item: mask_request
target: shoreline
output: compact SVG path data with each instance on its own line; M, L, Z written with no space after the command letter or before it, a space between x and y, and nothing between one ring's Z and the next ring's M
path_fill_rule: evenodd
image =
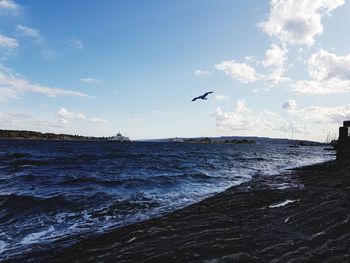
M165 215L115 229L107 233L81 241L74 245L59 251L51 250L38 251L27 253L8 260L26 259L27 261L46 262L78 261L131 262L139 261L146 262L158 261L169 262L217 260L219 262L260 262L264 261L285 262L289 260L303 261L312 260L327 262L342 262L346 259L350 259L350 203L350 164L343 162L330 161L323 163L294 169L275 176L260 176L240 185L229 188L225 191L184 208Z

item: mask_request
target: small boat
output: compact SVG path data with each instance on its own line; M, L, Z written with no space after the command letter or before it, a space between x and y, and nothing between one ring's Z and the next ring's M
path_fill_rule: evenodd
M124 136L119 132L114 136L112 136L109 140L113 141L126 142L130 142L130 141L129 137L125 136Z

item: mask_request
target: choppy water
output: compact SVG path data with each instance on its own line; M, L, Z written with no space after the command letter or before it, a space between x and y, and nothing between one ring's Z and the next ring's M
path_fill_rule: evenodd
M39 244L44 245L56 240L69 237L73 241L86 236L99 233L115 227L141 220L180 208L250 179L257 174L275 174L289 168L320 162L334 158L321 147L310 147L290 148L286 145L270 144L244 145L160 143L136 143L124 144L113 142L79 142L0 140L0 260L33 248Z

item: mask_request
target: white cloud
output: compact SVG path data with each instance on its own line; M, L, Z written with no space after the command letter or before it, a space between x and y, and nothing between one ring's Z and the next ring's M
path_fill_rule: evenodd
M289 124L286 131L290 133L291 131L295 133L309 134L312 133L312 130L309 125L301 123L293 122L291 123L289 123Z
M344 79L349 80L350 78L350 53L346 56L337 56L336 54L330 53L322 49L317 52L311 56L311 57L307 62L309 70L309 74L311 78L318 81L327 80L336 77L340 79Z
M51 60L56 59L58 55L55 51L48 47L48 46L44 37L43 37L38 29L33 28L22 25L18 25L17 24L16 29L17 34L23 37L31 38L31 39L35 40L36 44L40 45L41 48L40 53L43 58L47 60Z
M271 132L284 133L289 133L288 127L289 123L279 115L270 111L266 110L266 109L260 112L254 112L250 111L244 112L224 112L219 106L213 115L215 117L217 129L221 131L232 132L240 132L240 134L258 134L263 135L270 134Z
M236 104L236 111L239 113L247 112L251 112L251 111L247 106L244 99L241 99L237 101Z
M101 118L95 117L94 116L91 120L92 122L97 123L104 123L108 121L106 120Z
M296 109L297 105L295 100L289 99L285 101L282 105L282 109L289 111L294 111Z
M60 118L63 124L67 124L70 121L75 120L73 121L82 120L86 120L86 116L82 113L71 112L66 109L62 107L57 111L56 116Z
M265 53L265 57L263 61L262 60L262 65L265 67L269 67L273 66L278 67L283 66L283 65L287 59L287 50L281 48L275 44L271 44L270 49L268 49Z
M329 126L329 127L333 126L333 128L338 128L338 125L341 125L344 120L350 119L350 104L340 106L328 107L316 106L312 105L301 109L297 109L295 101L291 100L288 100L282 105L286 105L286 107L281 106L286 109L292 115L301 119L305 122L312 123L324 126Z
M194 73L196 74L194 75L200 76L204 76L212 74L209 72L211 71L197 69Z
M231 61L225 61L220 64L215 65L216 69L223 71L234 79L236 79L244 83L249 83L259 81L263 81L268 83L272 86L286 81L290 81L290 78L284 77L286 69L287 53L287 48L281 48L275 44L272 44L269 49L265 53L265 58L260 62L256 60L254 56L250 56L245 58L246 61L253 63L257 65L261 65L265 68L269 69L271 73L265 74L260 74L256 72L255 68L246 63L238 63L233 60Z
M344 120L349 119L350 119L350 104L347 105L346 105L331 107L311 106L298 110L294 111L293 114L294 114L305 120L319 124L325 125L328 124L338 124L340 125Z
M262 22L258 25L264 32L271 36L275 37L286 44L303 44L311 46L315 43L315 38L323 33L323 26L321 22L322 16L329 15L331 11L345 3L345 0L270 0L270 11L268 19Z
M261 136L289 136L293 127L295 133L301 133L306 134L312 132L308 125L303 124L296 122L291 123L278 114L265 109L259 112L255 112L247 107L244 99L242 99L237 101L236 110L231 112L225 112L219 106L216 110L213 115L215 119L216 126L219 131L226 132L239 132L240 135L253 135L258 134Z
M82 49L84 48L84 44L83 43L80 39L72 38L70 40L69 38L69 43L72 48L78 49Z
M220 64L216 64L215 67L218 70L223 71L232 78L242 82L247 83L254 82L261 79L262 77L261 75L257 74L254 68L245 63L238 63L233 60L229 61L224 61Z
M17 25L16 30L16 32L23 36L28 37L35 39L38 44L43 44L44 40L44 39L41 35L39 31L39 30L32 28L21 25Z
M49 120L41 119L22 113L17 112L13 113L8 112L10 113L0 113L0 121L2 125L2 128L9 129L18 129L43 130L47 131L49 129L54 128L60 128L64 127L60 124L56 122Z
M250 83L258 81L262 81L272 86L293 80L285 76L287 69L292 66L287 63L288 45L305 45L310 46L314 45L316 37L323 33L323 26L321 22L322 17L331 13L335 9L345 3L345 0L270 0L270 11L266 20L259 23L259 27L267 34L279 41L279 44L273 43L265 53L265 57L260 61L256 60L255 56L248 56L244 58L247 63L240 63L233 60L229 61L223 61L222 63L215 65L215 69L223 71L232 78L244 83ZM340 56L327 61L325 57L331 55L328 53L327 55L323 54L316 55L307 62L309 66L309 73L312 80L302 80L291 84L291 89L298 92L309 94L320 94L335 93L350 90L349 81L349 65L338 66L341 70L338 72L335 67L336 61ZM319 80L320 75L328 70L331 73L327 79ZM262 72L257 71L252 65L260 66L266 70ZM326 63L333 63L334 71L327 69ZM347 78L340 76L341 72L345 74ZM314 76L315 68L317 77ZM330 87L336 83L336 87ZM323 64L319 62L324 59ZM311 60L314 59L315 63Z
M40 34L39 30L32 28L21 25L17 25L16 29L16 33L17 32L22 35L25 36L35 38L40 38Z
M111 131L106 130L106 126L100 124L107 122L104 119L95 117L90 119L86 118L84 114L82 113L71 112L64 108L60 108L55 114L56 119L51 117L49 118L32 116L25 113L18 112L14 112L0 113L0 122L3 129L10 129L31 130L45 132L63 133L74 134L86 134L90 136L91 134L95 133L99 130L107 134L111 132Z
M321 49L312 55L307 62L308 69L310 80L302 80L292 84L291 89L297 92L302 93L316 95L321 94L340 93L350 91L350 54L343 56L338 56L334 54Z
M231 98L225 95L216 95L215 98L216 101L221 101L228 100Z
M98 117L96 117L88 118L84 113L80 112L76 112L70 111L63 107L61 107L55 114L58 119L59 119L61 124L65 125L65 127L73 126L82 125L90 123L99 124L108 122L106 121L108 120Z
M20 7L20 6L13 1L11 0L0 0L0 15L4 15L11 14L17 15L21 8Z
M331 79L323 81L306 80L302 81L296 81L298 82L292 84L291 87L292 90L299 93L311 95L322 95L334 93L343 93L349 91L350 91L350 81L346 80L342 80L337 78L331 78Z
M25 94L29 92L37 93L46 95L50 97L65 96L90 97L87 94L75 91L49 87L31 83L23 77L17 74L13 74L10 69L4 67L0 65L0 100L5 99L16 99L21 97Z
M0 48L4 49L8 51L13 51L19 47L19 45L16 39L5 36L0 34Z
M87 77L85 78L81 78L80 81L86 83L93 83L98 84L102 83L102 80L95 78Z
M287 49L285 48L281 48L275 44L271 44L270 49L268 49L265 53L265 57L261 63L265 68L272 68L272 72L266 76L265 76L264 80L271 83L271 85L275 85L285 81L290 81L290 78L284 77L287 58Z
M269 82L271 86L274 86L278 84L284 82L288 82L293 80L288 77L284 77L285 70L283 67L279 67L275 69L272 72L264 78L264 82L265 80L268 84Z
M257 64L255 65L260 65L260 61L258 61L254 55L250 56L247 56L244 58L246 62L247 61L248 63Z
M238 114L234 112L226 112L222 111L220 107L217 107L216 112L215 110L214 116L216 120L216 126L219 130L223 131L228 130L233 130L237 131L242 130L249 130L249 129L252 125L249 120L245 118L240 114Z

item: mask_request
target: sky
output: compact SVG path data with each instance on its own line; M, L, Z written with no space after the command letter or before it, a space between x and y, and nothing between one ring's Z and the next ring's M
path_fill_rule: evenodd
M119 131L133 139L210 136L266 136L276 138L289 138L325 141L328 133L335 137L343 120L350 119L350 42L348 26L350 22L350 4L344 0L273 0L269 1L253 0L240 1L224 0L151 0L147 1L97 0L54 1L40 0L0 0L0 129L14 129L96 136L112 136ZM214 91L206 101L191 99L208 91Z

